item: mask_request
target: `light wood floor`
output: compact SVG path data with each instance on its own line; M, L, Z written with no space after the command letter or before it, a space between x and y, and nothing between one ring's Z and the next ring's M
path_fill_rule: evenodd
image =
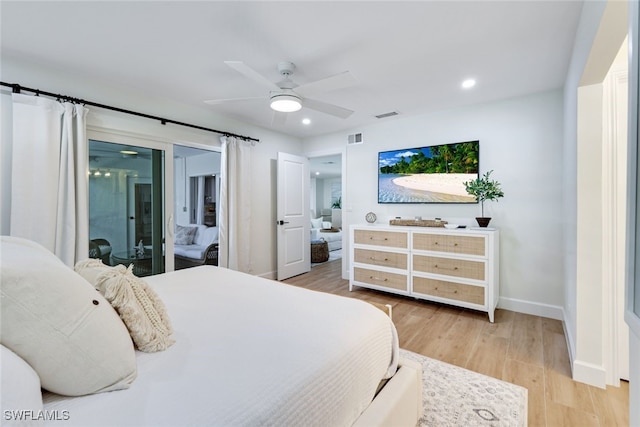
M528 425L533 427L542 426L629 426L628 383L623 382L621 388L609 387L605 390L571 380L569 357L561 321L502 310L496 310L495 323L490 324L487 314L413 299L360 288L348 292L348 281L341 279L341 261L336 260L313 267L311 272L283 281L289 284L315 290L393 306L393 319L398 331L401 347L414 352L526 387L528 391Z

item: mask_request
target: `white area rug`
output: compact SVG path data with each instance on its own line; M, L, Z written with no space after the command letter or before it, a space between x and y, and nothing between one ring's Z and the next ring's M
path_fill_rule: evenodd
M411 352L401 349L400 356L415 361L423 365L423 401L424 413L418 424L420 427L483 426L527 426L527 400L528 392L525 388Z
M342 258L342 249L336 249L338 250L330 251L329 254L329 261L337 260Z

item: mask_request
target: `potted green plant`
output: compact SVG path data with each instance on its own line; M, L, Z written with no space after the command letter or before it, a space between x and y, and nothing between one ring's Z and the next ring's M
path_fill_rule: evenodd
M477 217L476 219L480 227L487 227L491 219L490 217L484 217L484 201L487 200L495 201L504 196L503 192L498 181L490 179L490 174L494 171L492 170L474 180L468 181L463 183L468 194L475 196L477 200L481 203L481 217Z

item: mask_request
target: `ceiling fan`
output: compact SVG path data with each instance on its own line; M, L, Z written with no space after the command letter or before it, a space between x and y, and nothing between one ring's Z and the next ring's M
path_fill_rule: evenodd
M290 78L297 66L290 62L278 62L278 70L284 79L274 83L241 61L225 61L225 64L252 80L271 90L268 95L260 97L236 98L208 100L204 102L211 105L216 105L225 103L261 99L270 99L270 107L275 111L274 121L284 121L286 114L278 114L298 111L303 107L311 109L343 119L348 118L354 111L335 105L309 98L310 96L351 86L357 83L356 79L347 71L319 80L301 85L298 85Z

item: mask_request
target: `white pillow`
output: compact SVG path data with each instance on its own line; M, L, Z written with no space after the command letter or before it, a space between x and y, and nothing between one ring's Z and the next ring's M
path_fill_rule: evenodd
M176 230L174 238L174 244L183 245L189 245L193 244L195 235L197 230L197 227L188 227L176 225Z
M106 266L98 260L89 259L76 263L75 270L84 277L100 291L116 310L127 327L136 347L142 352L153 352L165 350L176 342L172 336L173 330L163 302L144 280L134 276L131 265L128 269L122 265L111 267Z
M43 388L59 394L74 396L128 388L136 376L136 360L133 344L126 328L113 308L86 280L62 263L56 256L40 245L25 239L4 236L0 237L0 251L2 255L0 299L0 342L19 355L38 373Z
M29 364L8 348L3 345L0 348L0 367L2 398L0 399L2 412L2 426L23 426L42 425L42 420L35 419L39 412L43 410L43 404L40 380L38 375Z
M325 229L331 229L332 227L332 223L328 221L323 221L322 224L322 228Z
M322 217L318 217L320 218L312 219L311 220L311 228L322 228Z
M203 245L209 246L209 245L218 241L218 227L208 227L207 229L203 231L202 241Z

